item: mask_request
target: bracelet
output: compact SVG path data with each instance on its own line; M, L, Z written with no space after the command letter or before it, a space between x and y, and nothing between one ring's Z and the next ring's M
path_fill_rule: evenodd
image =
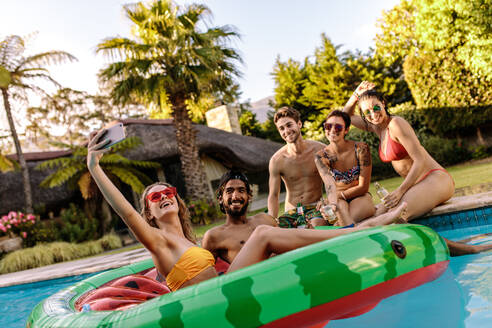
M342 190L341 194L342 198L346 201L347 200L345 195L344 194Z
M354 91L353 95L356 97L357 101L359 101L359 95Z

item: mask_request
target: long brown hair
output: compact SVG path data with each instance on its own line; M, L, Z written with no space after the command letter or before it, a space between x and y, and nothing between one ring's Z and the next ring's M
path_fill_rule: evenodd
M183 231L185 238L194 243L196 243L196 239L195 235L191 226L190 215L189 211L186 204L177 193L175 197L178 202L178 215ZM148 207L148 203L146 199L148 192L151 188L157 185L161 185L167 187L173 187L169 184L164 182L157 182L146 187L142 194L140 201L141 213L142 217L148 222L151 227L159 228L155 220L155 217L152 216Z

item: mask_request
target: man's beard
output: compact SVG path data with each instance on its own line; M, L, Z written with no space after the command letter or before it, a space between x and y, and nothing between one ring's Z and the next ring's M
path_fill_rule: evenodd
M227 206L224 206L226 213L226 214L230 215L234 217L238 217L244 215L247 211L248 206L248 202L244 201L243 205L244 206L237 210L232 210L231 207L232 202L230 200L229 203L228 202Z

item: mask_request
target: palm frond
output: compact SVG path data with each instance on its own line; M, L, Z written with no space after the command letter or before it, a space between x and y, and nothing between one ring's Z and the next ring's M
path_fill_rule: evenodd
M0 172L4 172L13 171L15 168L16 167L13 161L9 160L8 158L1 154L0 155Z
M145 187L144 184L140 181L138 177L131 172L130 170L123 168L115 166L110 166L105 169L109 172L114 175L124 183L130 186L136 193L142 193Z
M49 51L36 54L25 58L20 68L34 68L41 67L46 65L59 64L61 63L77 61L76 57L67 52L61 51Z
M72 165L77 162L71 157L59 157L61 158L57 158L49 160L44 161L38 164L35 168L37 170L41 170L52 169L60 167L62 168L67 167Z
M68 181L77 174L80 174L86 167L82 164L74 163L74 165L69 166L60 168L55 172L51 174L43 180L40 184L40 186L46 188L50 188L57 187L62 185Z

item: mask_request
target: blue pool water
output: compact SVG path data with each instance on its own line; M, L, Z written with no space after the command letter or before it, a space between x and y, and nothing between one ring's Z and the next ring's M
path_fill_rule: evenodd
M32 283L13 286L0 288L0 327L4 328L17 327L25 327L26 322L29 315L36 304L58 291L96 274L94 273L61 278Z
M408 328L427 327L451 328L455 327L484 328L492 327L492 250L481 254L464 256L451 258L450 265L446 272L435 281L381 301L379 305L371 311L361 316L349 319L331 321L326 327L330 328L389 327ZM50 295L94 274L76 276L10 287L0 288L0 327L24 327L28 316L35 305ZM441 235L452 240L457 240L486 233L492 233L492 225L483 225L476 227L461 228L454 230L445 230L437 229ZM472 241L471 244L492 243L492 234Z

